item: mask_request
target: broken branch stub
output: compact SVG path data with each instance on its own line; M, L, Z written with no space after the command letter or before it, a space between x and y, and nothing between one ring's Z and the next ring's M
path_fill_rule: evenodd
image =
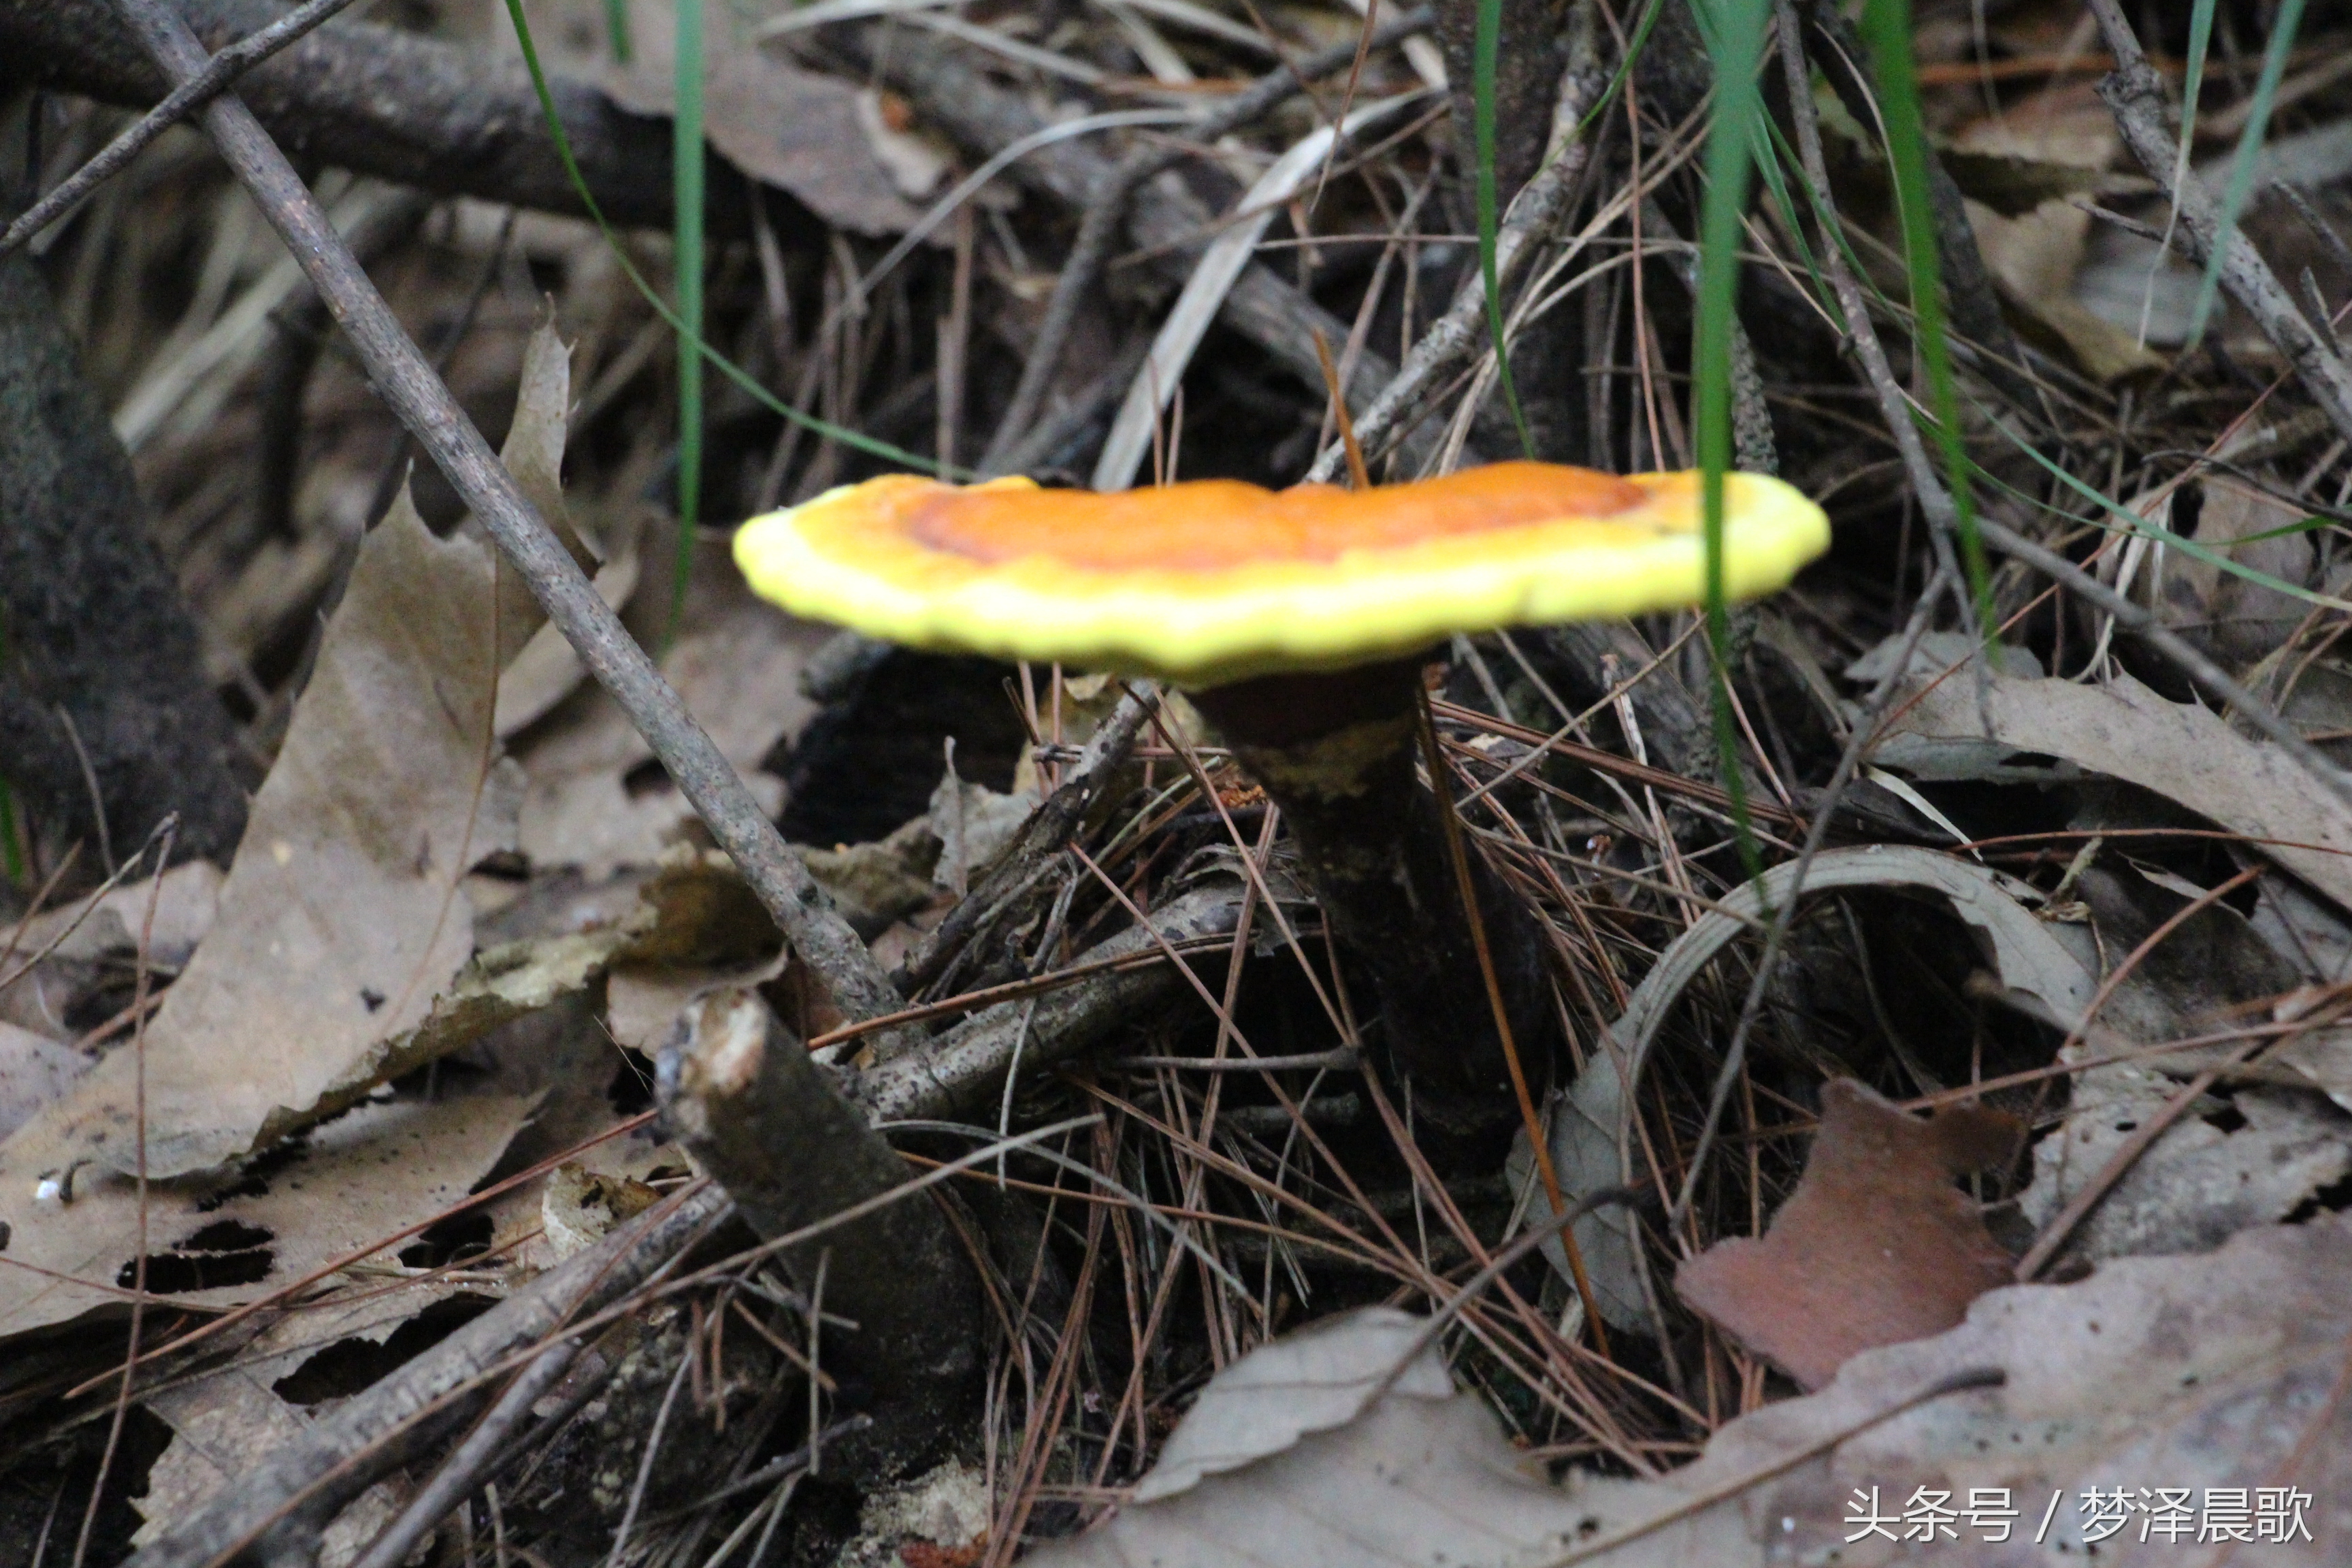
M661 1053L658 1076L664 1119L699 1163L728 1189L746 1222L765 1240L789 1235L905 1184L908 1169L755 992L738 989L711 994L688 1005L680 1032ZM822 1271L824 1310L857 1324L838 1353L827 1348L827 1364L848 1367L877 1420L849 1445L857 1468L898 1474L931 1457L978 1391L982 1323L977 1279L934 1201L919 1194L881 1207L780 1252L781 1262L812 1292Z

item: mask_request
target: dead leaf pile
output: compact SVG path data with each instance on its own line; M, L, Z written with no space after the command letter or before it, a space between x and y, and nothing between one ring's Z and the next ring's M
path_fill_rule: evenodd
M1036 1559L1058 1565L1433 1563L1521 1568L1684 1568L1697 1563L1923 1563L1976 1568L2043 1561L2178 1562L2214 1495L2246 1500L2247 1561L2286 1568L2337 1563L2352 1545L2352 1409L2343 1398L2352 1324L2352 1222L2335 1216L2300 1226L2252 1230L2205 1257L2119 1260L2074 1286L2009 1286L1978 1297L1963 1323L1938 1336L1856 1354L1825 1389L1728 1423L1696 1461L1661 1479L1615 1479L1573 1471L1557 1487L1529 1469L1480 1399L1455 1392L1433 1347L1421 1346L1420 1320L1382 1309L1362 1310L1263 1347L1218 1375L1170 1439L1160 1463L1108 1523ZM2256 1493L2273 1500L2255 1537Z

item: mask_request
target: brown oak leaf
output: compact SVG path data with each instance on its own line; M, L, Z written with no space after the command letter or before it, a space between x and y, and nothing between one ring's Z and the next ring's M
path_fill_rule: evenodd
M1845 1360L1861 1350L1930 1336L1958 1324L1976 1296L2012 1280L2012 1259L1986 1229L1974 1203L1954 1184L1956 1176L2000 1163L2013 1151L2021 1130L2013 1117L1983 1107L1954 1107L1925 1120L1909 1115L1858 1081L1838 1079L1822 1090L1822 1125L1800 1183L1762 1238L1732 1237L1684 1262L1675 1275L1675 1291L1687 1305L1812 1391L1827 1384Z

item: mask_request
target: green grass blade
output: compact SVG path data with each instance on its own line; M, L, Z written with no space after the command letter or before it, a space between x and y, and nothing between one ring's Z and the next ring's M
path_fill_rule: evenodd
M2216 0L2193 0L2183 88L2181 125L2175 176L2176 190L2189 174L2197 116L2216 9Z
M633 63L633 46L629 11L629 0L604 0L604 7L608 46L616 63L625 67Z
M2231 161L2218 216L2217 230L2191 314L2189 341L2193 344L2201 338L2218 291L2221 267L2240 216L2252 194L2255 172L2275 98L2304 13L2305 0L2280 0L2252 99L2250 115ZM2184 144L2190 134L2189 122L2184 121Z
M2175 531L2163 524L2142 517L2071 472L2027 441L1996 422L1995 426L2016 450L2092 506L2087 515L2067 513L2039 498L1979 471L1979 478L2028 508L2040 510L2072 524L2140 535L2242 580L2320 608L2352 614L2352 601L2317 592L2229 558L2226 549L2336 523L2339 520L2318 516L2234 542L2221 552Z
M1961 559L1986 642L1997 640L1998 625L1986 555L1977 526L1969 462L1960 433L1958 398L1951 367L1940 286L1940 270L1928 189L1926 133L1912 49L1912 24L1908 0L1865 0L1861 29L1870 49L1899 209L1906 272L1912 294L1916 346L1927 375L1933 429L1953 497Z
M1663 10L1664 0L1649 0L1633 34L1627 42L1622 59L1605 88L1581 118L1562 145L1571 144L1585 136L1605 110L1612 106L1638 62Z
M1474 36L1474 112L1476 165L1475 184L1479 256L1485 289L1485 306L1500 384L1526 458L1536 458L1536 448L1516 388L1510 366L1497 265L1498 222L1496 100L1502 0L1479 0Z
M673 153L675 286L680 329L678 347L678 453L677 477L678 534L674 558L671 602L662 641L665 649L677 635L683 612L699 516L703 423L703 371L705 196L705 140L703 0L677 0L675 8L675 99Z
M908 469L944 477L972 477L969 469L950 468L937 460L805 413L782 400L751 375L703 340L698 332L688 332L681 317L639 271L604 215L579 166L554 105L551 90L520 0L507 0L508 12L547 125L568 179L591 219L596 224L616 264L648 306L670 327L700 351L701 356L761 405L813 433Z
M1731 380L1743 222L1763 116L1757 74L1770 11L1769 0L1703 0L1694 7L1715 68L1714 106L1706 159L1706 187L1700 220L1700 279L1694 358L1696 451L1700 464L1706 587L1705 618L1711 677L1715 738L1742 862L1751 879L1763 869L1752 829L1733 720L1727 652L1730 635L1724 556L1725 497L1733 448Z

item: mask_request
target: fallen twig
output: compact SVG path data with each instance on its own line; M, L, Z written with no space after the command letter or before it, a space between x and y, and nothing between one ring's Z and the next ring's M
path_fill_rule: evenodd
M625 710L796 952L823 980L844 1013L856 1020L895 1011L902 1001L867 950L788 847L729 763L537 512L405 332L284 154L236 94L224 94L203 110L205 130L322 296L378 390L471 510L591 672ZM205 68L204 48L167 0L119 0L123 15L173 80L193 79Z
M1185 148L1146 144L1127 154L1088 197L1076 236L1061 270L1013 398L980 465L983 473L1018 471L1006 461L1029 430L1061 359L1083 303L1100 279L1135 191L1147 180L1181 162L1189 153ZM1186 129L1188 143L1205 146L1264 116L1313 82L1351 65L1359 56L1360 41L1349 39L1273 71ZM1434 10L1423 5L1381 25L1360 45L1365 50L1387 47L1427 29L1434 21Z
M488 63L467 46L389 26L339 19L319 28L244 75L236 90L269 131L319 163L444 195L464 195L538 210L581 215L582 208L527 77L512 67ZM144 109L163 100L178 79L160 74L109 0L0 0L0 55L17 81L117 104ZM551 83L567 141L601 209L615 224L665 227L671 222L670 126L661 120L626 113L593 84L572 76ZM186 0L178 12L200 40L230 47L280 20L287 15L274 0ZM740 181L713 181L709 221L713 235L749 234L751 215Z
M1546 161L1513 198L1497 228L1495 273L1498 289L1508 289L1569 208L1590 156L1591 142L1575 134L1610 81L1592 42L1589 6L1559 95ZM1402 364L1354 420L1356 438L1368 458L1381 456L1415 424L1411 416L1458 363L1486 342L1486 290L1482 272L1474 267L1466 273L1447 310L1417 341ZM1344 443L1335 441L1319 453L1307 478L1327 483L1339 472L1346 457Z
M2176 183L2178 148L2165 121L2168 101L2163 80L2149 62L2117 0L2088 0L2118 66L2098 84L2100 95L2110 108L2124 142L2179 213L2173 241L2190 260L2203 266L2224 237L2212 198L2194 174ZM2232 226L2227 236L2219 281L2291 364L2339 433L2352 439L2352 367L2304 315L2252 243Z
M743 1219L767 1241L898 1187L906 1165L753 990L725 990L698 999L686 1011L684 1030L660 1056L658 1078L665 1121L698 1163L734 1194ZM859 1470L902 1471L932 1456L948 1441L980 1390L982 1314L978 1281L935 1204L895 1203L780 1258L804 1287L822 1271L825 1304L858 1324L842 1352L827 1344L826 1363L847 1363L866 1384L876 1423L857 1443Z
M532 1281L323 1419L314 1422L130 1561L132 1568L212 1568L251 1548L266 1561L281 1550L298 1552L347 1503L469 1413L488 1392L467 1387L527 1347L547 1343L571 1324L627 1297L665 1270L732 1207L723 1192L704 1184L614 1228L604 1239Z
M849 1091L877 1122L965 1117L1001 1088L1008 1071L1039 1072L1082 1051L1120 1025L1148 1015L1187 990L1180 965L1166 963L1130 969L1109 969L1084 983L1035 1000L1000 1002L909 1053L865 1072ZM1146 925L1136 926L1097 944L1082 956L1087 963L1106 960L1213 937L1231 937L1244 904L1241 887L1220 880L1160 905Z
M894 35L886 51L871 35L848 27L827 28L826 42L848 57L860 73L877 75L916 102L924 119L966 148L987 154L1035 133L1045 123L1024 100L993 85L966 64L945 39ZM1320 392L1323 378L1313 344L1318 330L1331 342L1346 339L1349 326L1260 262L1246 267L1225 297L1218 318L1228 327L1257 344L1301 384ZM1164 174L1135 193L1125 228L1132 243L1151 253L1150 268L1180 282L1192 270L1192 253L1211 236L1214 220L1200 199ZM1083 211L1114 168L1103 156L1071 141L1041 147L1011 167L1012 177L1070 208ZM1370 397L1392 374L1385 361L1368 352L1360 356L1350 381L1350 391Z
M200 74L173 89L163 100L0 232L0 256L16 248L68 213L106 180L119 172L165 131L194 112L254 66L282 50L354 3L351 0L310 0L263 29L216 52Z
M399 1515L375 1539L352 1568L398 1568L428 1533L468 1496L508 1455L508 1444L520 1426L532 1416L533 1406L571 1365L581 1346L577 1339L564 1339L551 1344L509 1380L506 1391Z

